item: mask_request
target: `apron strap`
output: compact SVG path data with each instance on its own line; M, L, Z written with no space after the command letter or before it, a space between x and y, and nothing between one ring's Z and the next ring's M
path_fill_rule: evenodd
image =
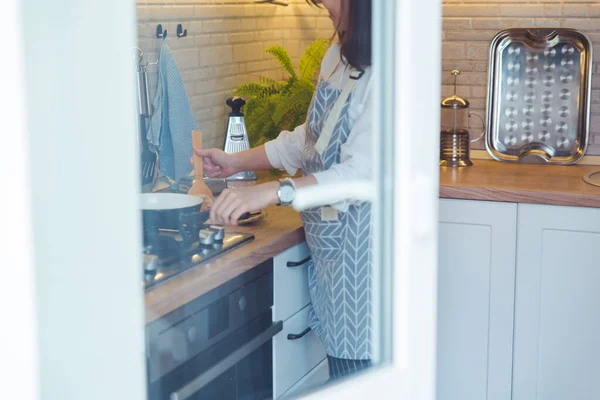
M357 77L350 77L344 86L342 92L337 99L327 117L318 140L314 146L316 151L320 156L327 148L336 125L340 117L342 111L350 95L353 91L360 77L362 77L362 73Z

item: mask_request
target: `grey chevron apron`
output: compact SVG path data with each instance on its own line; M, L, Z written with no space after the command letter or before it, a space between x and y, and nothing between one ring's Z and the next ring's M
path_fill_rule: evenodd
M348 212L338 213L337 220L322 217L322 207L307 210L301 214L312 259L309 265L309 289L313 308L310 313L310 326L323 343L328 355L337 358L355 360L367 360L371 358L371 203L362 203L358 205L350 205ZM304 174L310 174L328 169L339 162L341 146L348 139L352 126L349 110L352 94L344 104L333 129L327 145L318 152L315 147L323 130L326 119L342 91L331 87L326 80L321 80L318 84L309 109L306 127L306 143L302 160L302 169Z

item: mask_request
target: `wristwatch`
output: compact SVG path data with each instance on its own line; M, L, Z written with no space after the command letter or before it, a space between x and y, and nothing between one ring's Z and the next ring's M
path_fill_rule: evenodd
M279 201L279 205L290 206L295 198L296 190L295 184L291 178L287 178L279 180L280 184L277 194Z

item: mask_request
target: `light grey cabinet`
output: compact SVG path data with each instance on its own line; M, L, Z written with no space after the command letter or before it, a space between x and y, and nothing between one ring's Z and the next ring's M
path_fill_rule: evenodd
M283 320L283 330L276 335L273 340L273 385L274 399L280 398L294 387L296 393L306 389L311 385L322 383L320 379L326 373L328 380L328 369L321 368L319 374L308 375L322 362L327 366L325 349L315 333L307 329L311 307L308 285L308 268L310 257L308 246L303 242L288 249L274 257L274 295L273 316L274 320Z
M510 399L512 351L512 326L514 303L514 280L515 268L517 204L455 200L440 200L439 252L438 300L438 400L455 400Z
M514 344L513 400L543 399L548 400L585 399L600 399L600 209L527 205L519 205Z
M549 400L600 399L600 339L600 209L454 200L440 200L438 304L438 400L488 399L523 400L540 399Z

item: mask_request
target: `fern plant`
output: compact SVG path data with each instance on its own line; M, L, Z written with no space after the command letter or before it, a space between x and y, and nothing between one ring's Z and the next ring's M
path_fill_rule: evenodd
M315 76L324 55L328 46L328 40L316 40L308 46L300 60L297 71L295 70L291 59L287 51L281 46L266 47L265 51L275 57L288 76L287 80L279 81L264 77L260 77L258 81L241 85L235 91L236 95L246 97L247 102L244 109L245 117L250 143L253 148L277 137L280 131L293 129L305 120L315 87Z

